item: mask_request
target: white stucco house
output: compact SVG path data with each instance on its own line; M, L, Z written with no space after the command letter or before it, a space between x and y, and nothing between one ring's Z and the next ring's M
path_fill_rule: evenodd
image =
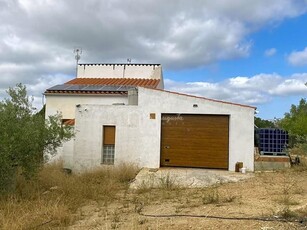
M64 144L63 149L59 150L63 157L65 167L78 171L106 164L116 164L120 162L132 162L137 164L141 167L157 168L166 166L171 167L197 167L221 169L234 171L236 162L242 162L249 172L254 170L254 115L255 107L183 94L164 90L161 64L80 64L78 68L77 78L63 84L52 87L46 90L46 116L59 112L63 113L63 122L69 125L74 125L75 138L69 142Z
M75 118L75 106L78 104L92 104L101 105L124 104L128 104L128 89L134 87L142 86L151 88L164 89L162 70L161 64L78 64L77 77L63 84L54 86L45 91L46 105L46 116L54 114L58 111L62 113L63 119L69 120Z

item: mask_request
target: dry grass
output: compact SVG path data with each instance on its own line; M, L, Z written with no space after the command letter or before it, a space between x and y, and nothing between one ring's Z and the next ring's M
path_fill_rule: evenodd
M298 222L291 226L287 223L280 222L268 223L256 221L241 221L198 218L148 218L141 214L184 214L235 217L254 217L261 216L268 217L276 215L291 219L304 218L307 214L307 209L305 205L307 200L307 183L305 179L307 175L307 171L300 171L293 168L285 171L258 174L249 180L236 183L222 184L207 188L195 188L179 187L175 179L166 174L159 178L159 184L158 188L153 189L150 182L144 184L140 189L134 190L128 189L128 182L132 180L136 174L137 168L132 165L123 164L117 167L108 167L87 172L80 175L73 174L69 175L62 172L61 164L46 166L41 172L36 180L26 181L19 178L17 185L17 193L11 196L0 198L0 229L64 229L69 226L73 229L103 228L108 229L188 229L197 226L203 229L237 229L243 226L247 229L261 229L261 227L271 227L275 229L294 229L301 226Z
M300 160L300 164L298 165L293 165L293 170L298 171L307 171L307 143L300 143L302 144L298 144L290 150L290 155L293 157L298 156Z
M107 204L115 198L118 191L127 188L128 182L134 178L138 169L134 165L122 164L116 167L101 168L78 175L74 174L69 175L63 172L61 162L56 164L46 165L35 180L27 181L18 177L16 193L12 195L0 198L0 229L27 229L59 227L63 227L71 225L75 220L80 218L77 213L78 208L91 201L95 201L103 204Z
M173 190L179 187L177 183L176 184L176 179L169 174L171 173L167 173L166 175L160 177L159 180L159 186L161 189L172 190Z

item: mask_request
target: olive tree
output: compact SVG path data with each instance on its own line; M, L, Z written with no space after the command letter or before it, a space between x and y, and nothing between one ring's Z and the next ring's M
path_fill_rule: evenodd
M36 175L36 174L44 162L44 154L48 155L52 155L56 153L56 149L65 141L69 140L74 135L70 127L62 125L60 115L51 116L46 120L43 113L36 113L36 110L32 106L33 99L27 96L26 86L18 84L13 88L9 88L7 92L9 97L0 102L0 188L0 192L5 192L14 190L15 175L17 171L23 176L28 179Z
M307 138L307 103L306 99L302 98L299 103L298 105L292 105L290 111L286 113L283 119L281 119L279 124L283 129L287 130L294 140L294 142L305 142L306 144Z

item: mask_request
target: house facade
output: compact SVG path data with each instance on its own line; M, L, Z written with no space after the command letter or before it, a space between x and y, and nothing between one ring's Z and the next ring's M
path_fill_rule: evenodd
M79 86L78 92L72 91L77 89L72 86L70 93L68 87L61 91L65 86L52 87L46 91L46 115L61 111L66 122L74 125L75 133L75 138L64 144L62 151L65 166L77 172L102 165L117 164L123 162L130 162L135 163L142 167L156 168L163 167L196 167L220 169L234 171L236 162L242 162L249 172L254 170L254 107L238 104L171 92L164 90L162 74L148 74L146 80L134 72L134 78L129 78L125 80L135 79L135 86L131 83L124 85L106 85L106 81L122 80L117 73L113 79L109 79L108 75L100 74L95 86L92 75L100 73L91 70L89 75L82 73L75 79L67 83L66 86L77 82ZM68 100L69 109L63 110ZM58 96L56 107L52 102ZM80 78L84 82L93 84L82 85ZM88 93L95 88L96 92ZM155 82L148 83L152 80L159 80ZM88 102L83 98L88 96ZM70 98L74 96L74 101Z
M143 167L156 168L164 166L198 167L222 169L234 171L236 162L242 162L248 170L253 171L254 167L254 145L253 130L254 108L247 106L228 103L158 90L139 87L137 104L131 105L82 105L76 109L76 121L75 126L76 134L73 152L72 164L75 171L99 166L101 164L116 164L122 162L134 162ZM115 134L111 142L105 143L106 127L113 127ZM111 157L103 149L111 144L114 148L112 154L113 161L104 163L104 157Z

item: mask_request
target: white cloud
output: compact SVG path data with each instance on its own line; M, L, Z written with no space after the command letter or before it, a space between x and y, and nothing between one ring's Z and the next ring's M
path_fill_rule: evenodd
M26 84L25 85L27 89L28 95L34 99L33 102L33 106L39 110L42 108L44 100L43 98L43 94L47 88L49 88L55 85L62 84L67 81L71 79L71 75L60 74L56 74L54 75L44 75L40 77L34 79L30 82ZM11 84L7 83L1 78L0 82L1 84L0 93L0 97L5 98L9 96L5 93L9 86L10 87L14 87L17 83L21 83L19 81L15 80L14 84ZM25 72L27 67L21 68L23 67L19 68ZM6 86L2 85L4 84L8 85ZM0 72L1 70L1 65L0 67Z
M184 93L216 99L240 103L252 105L257 105L267 103L274 97L294 96L292 95L301 96L307 96L307 87L304 85L307 80L307 73L299 74L294 74L290 76L283 77L275 73L271 74L260 74L250 77L240 77L242 76L235 77L219 82L178 82L168 79L165 80L165 88L172 91L176 91Z
M33 96L33 107L37 108L39 110L41 109L44 103L43 92L44 94L45 90L53 86L60 84L62 84L71 79L71 75L55 74L56 75L51 75L43 76L35 80L36 81L30 84L26 84L28 95Z
M293 51L288 57L288 59L289 63L295 66L307 66L307 47L305 47L305 49L301 51Z
M83 47L81 62L125 62L128 57L133 61L161 63L165 69L182 69L208 66L222 60L246 57L250 54L252 43L248 38L250 34L268 25L278 23L284 19L298 16L307 11L306 1L301 0L257 1L235 0L231 1L225 0L216 1L154 0L141 1L137 0L126 1L114 0L89 0L85 1L77 0L56 1L48 0L0 0L0 70L1 74L0 83L0 91L21 82L29 86L34 96L39 97L44 90L39 81L50 82L49 76L58 76L62 75L73 77L75 61L73 51L74 46ZM200 84L193 83L188 86L197 91L196 87L205 88ZM220 93L213 87L220 87L213 84L209 84L211 92ZM222 92L227 95L232 92L225 87ZM247 84L252 85L250 81L240 83L243 88Z
M275 48L271 48L266 50L265 51L264 55L268 57L273 56L276 54L277 50Z
M70 0L58 2L47 0L38 1L22 0L2 0L2 11L0 11L0 36L4 40L0 46L3 54L13 61L20 56L24 58L27 54L32 54L27 60L44 59L52 62L55 56L68 56L75 45L82 46L86 53L82 59L91 62L125 60L129 57L135 60L162 63L165 67L182 68L204 66L217 61L248 56L250 51L251 41L245 39L249 33L258 29L265 25L280 21L286 18L297 16L307 11L307 7L303 0L257 1L233 0L230 5L228 0L214 1L153 0L143 1L134 0L130 1L107 0L103 1L93 0L84 1Z

